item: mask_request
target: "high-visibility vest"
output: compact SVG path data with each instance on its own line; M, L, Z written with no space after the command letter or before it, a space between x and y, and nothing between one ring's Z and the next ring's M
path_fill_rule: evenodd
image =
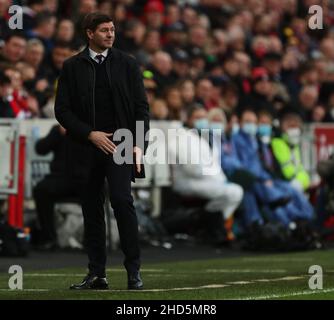
M280 167L282 175L285 179L290 181L296 179L302 186L305 191L310 185L310 178L303 165L301 159L301 154L299 145L293 146L289 145L283 137L279 137L277 138L273 138L271 142L272 149L274 156Z

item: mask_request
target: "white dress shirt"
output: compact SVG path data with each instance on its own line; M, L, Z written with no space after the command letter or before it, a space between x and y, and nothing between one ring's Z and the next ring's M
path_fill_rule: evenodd
M101 55L104 57L102 61L100 62L102 63L104 61L108 54L109 49L107 49L103 52L102 53L98 53L94 51L90 48L89 49L89 54L92 59L98 63L100 63L98 59L97 60L96 56Z

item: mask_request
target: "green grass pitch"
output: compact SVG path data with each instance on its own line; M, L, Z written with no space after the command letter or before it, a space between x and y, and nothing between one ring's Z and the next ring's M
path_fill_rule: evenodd
M276 254L265 254L240 257L170 263L146 264L142 265L142 275L144 282L145 290L140 292L133 292L126 290L126 272L120 267L107 270L108 279L110 284L110 291L96 291L74 292L67 289L72 282L79 282L85 274L85 269L65 269L34 271L24 272L23 281L23 290L8 290L9 274L0 273L0 299L111 299L115 300L150 299L183 299L187 300L208 299L334 299L334 249L329 250L313 251L298 253ZM323 270L323 290L310 290L309 285L309 280L312 275L308 273L311 265L320 265Z

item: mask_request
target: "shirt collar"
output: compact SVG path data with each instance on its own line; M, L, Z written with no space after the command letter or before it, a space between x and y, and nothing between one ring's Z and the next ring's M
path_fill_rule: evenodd
M104 56L104 60L108 55L108 53L109 49L107 49L103 52L102 53L98 53L94 51L90 48L89 49L89 55L94 61L96 56L101 54L102 55Z

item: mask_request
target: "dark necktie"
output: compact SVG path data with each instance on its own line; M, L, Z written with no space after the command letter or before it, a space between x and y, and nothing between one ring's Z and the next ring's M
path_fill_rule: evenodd
M104 57L101 53L100 55L96 55L96 57L95 57L98 61L98 62L100 65L103 61Z

